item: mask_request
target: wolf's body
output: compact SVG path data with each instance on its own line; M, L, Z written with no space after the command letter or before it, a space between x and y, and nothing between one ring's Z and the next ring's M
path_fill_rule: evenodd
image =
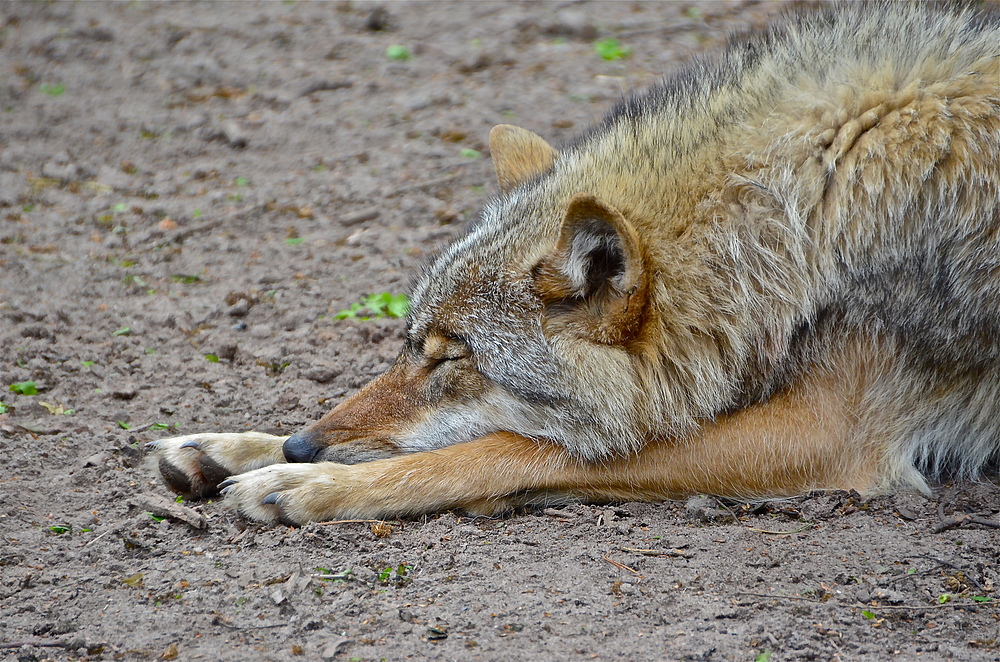
M1000 21L968 12L895 2L855 4L789 18L764 33L732 43L715 62L697 64L660 86L623 103L596 129L558 153L532 133L504 125L491 132L491 147L502 194L487 204L477 225L430 266L413 293L406 344L395 366L307 430L286 439L257 434L195 435L155 442L162 475L176 490L208 494L222 476L237 474L226 491L242 511L256 518L298 521L346 516L392 516L456 507L490 513L516 504L567 500L663 499L698 492L744 497L780 496L821 488L854 488L871 494L906 487L928 492L928 478L977 476L1000 455Z

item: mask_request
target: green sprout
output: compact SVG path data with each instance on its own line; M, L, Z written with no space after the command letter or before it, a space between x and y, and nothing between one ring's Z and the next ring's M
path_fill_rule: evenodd
M201 276L194 274L174 274L169 277L174 282L185 284L193 284L201 281Z
M27 396L34 395L38 393L36 382L28 380L30 381L19 382L10 384L9 389L12 392Z
M594 42L594 51L603 59L609 61L616 61L628 57L631 52L630 48L622 45L617 39L610 37Z
M404 45L394 44L387 47L386 52L386 57L391 60L402 61L408 60L412 57L409 51Z
M350 309L341 310L333 318L340 320L350 318L355 318L363 320L367 320L373 317L383 317L400 318L405 316L409 308L409 298L404 294L394 295L388 292L378 293L363 298L359 303L352 304ZM367 315L361 311L368 311Z
M55 97L61 96L65 91L65 86L62 84L57 84L53 85L45 83L39 85L39 91L50 96Z
M411 564L400 564L396 567L387 567L378 573L378 581L382 583L386 583L392 580L398 584L402 584L409 581L409 574L413 567Z

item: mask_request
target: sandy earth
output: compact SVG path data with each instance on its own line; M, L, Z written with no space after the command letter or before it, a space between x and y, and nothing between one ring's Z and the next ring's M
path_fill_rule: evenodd
M452 514L388 523L324 523L295 528L249 524L218 503L186 503L188 520L150 516L169 495L144 465L144 442L177 432L257 429L286 434L315 419L390 363L402 336L401 320L335 321L333 315L370 292L404 292L421 263L464 229L494 185L485 138L494 123L520 123L559 144L595 121L627 89L644 86L688 57L719 44L727 30L763 22L775 5L740 3L361 4L166 4L10 2L0 5L0 381L6 412L0 419L0 659L279 660L292 659L597 660L969 660L1000 659L1000 625L995 601L998 569L998 530L956 516L997 517L1000 494L993 484L946 486L931 501L912 494L869 500L839 492L750 507L697 498L684 504L579 506L480 520ZM609 63L596 56L591 43L609 35L633 49L630 57ZM34 381L37 395L10 393L8 384ZM405 45L411 59L390 61L386 48Z

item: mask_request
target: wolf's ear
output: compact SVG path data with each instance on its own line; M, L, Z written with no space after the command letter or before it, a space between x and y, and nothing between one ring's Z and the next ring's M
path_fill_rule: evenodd
M630 339L638 330L641 314L645 307L649 289L642 248L635 228L617 209L588 194L579 193L570 200L563 222L559 239L553 251L535 267L535 289L551 310L550 321L568 323L597 343L618 344Z
M489 141L491 154L499 185L503 192L507 192L524 182L549 170L556 161L558 154L546 141L536 134L525 129L511 125L495 125L490 132Z

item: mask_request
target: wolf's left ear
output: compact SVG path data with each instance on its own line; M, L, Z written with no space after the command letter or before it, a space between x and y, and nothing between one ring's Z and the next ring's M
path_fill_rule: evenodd
M554 312L548 317L571 325L594 341L605 344L619 344L631 338L638 330L641 315L648 297L648 278L639 237L634 227L617 209L588 194L580 193L570 199L556 246L535 268L535 289Z
M489 139L491 155L501 191L507 192L524 182L545 172L553 166L559 154L542 138L529 130L511 125L495 125L490 132Z

